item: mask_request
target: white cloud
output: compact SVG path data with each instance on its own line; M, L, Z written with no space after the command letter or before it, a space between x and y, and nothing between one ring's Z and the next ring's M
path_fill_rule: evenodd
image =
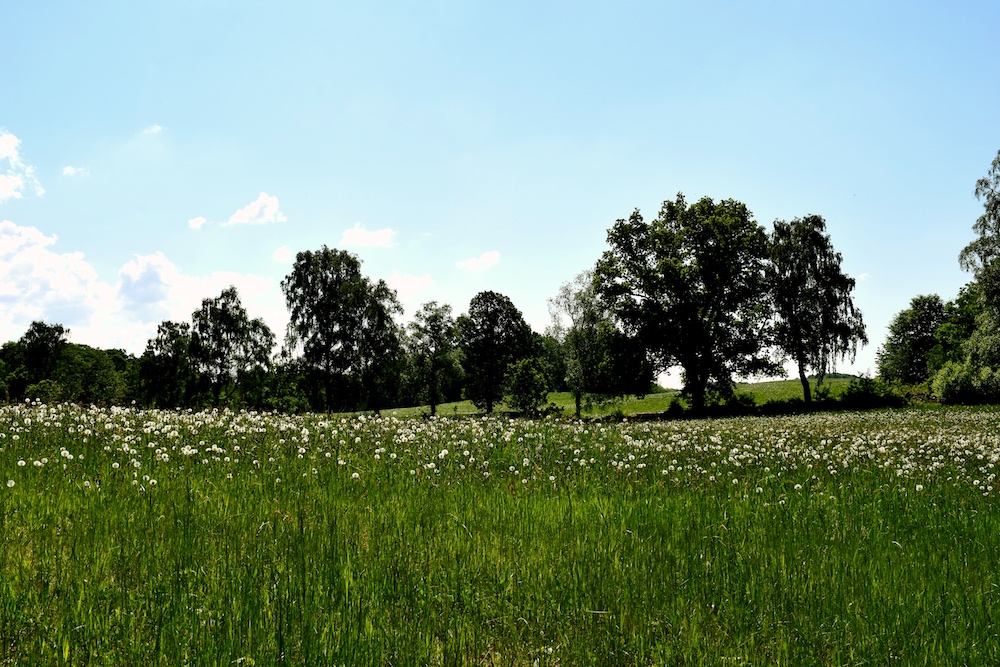
M865 281L869 278L869 274L867 273L862 273L857 276L857 281L862 282L860 281Z
M290 261L293 259L294 255L290 249L286 246L281 246L274 251L272 258L275 261L285 263Z
M470 258L462 261L456 262L457 267L470 271L482 271L495 265L500 262L500 253L497 251L488 251L477 257Z
M405 274L395 271L385 280L389 287L395 290L401 303L408 309L417 305L419 295L435 283L434 279L428 274L420 276Z
M33 319L62 324L70 329L72 341L103 348L120 347L134 354L140 354L162 320L188 321L203 299L215 297L230 285L235 285L250 317L262 317L280 339L288 319L280 287L275 281L255 275L220 271L204 276L187 276L161 252L136 256L121 267L114 284L101 280L96 271L79 252L55 253L56 236L47 236L36 228L19 226L8 220L0 223L0 341L17 340Z
M156 135L162 132L165 128L158 124L155 123L147 127L142 130L142 134L147 135Z
M201 228L207 222L206 218L200 216L188 220L188 227L191 229L197 230Z
M277 196L271 196L262 191L257 199L253 202L235 212L223 226L242 224L263 224L286 221L286 217L279 209L279 202Z
M34 168L22 162L18 148L21 142L16 136L0 129L0 202L9 199L20 199L26 190L33 191L35 195L40 197L44 194L44 190L36 178Z
M69 165L62 168L62 175L69 177L81 177L89 175L89 169L85 167L76 167Z
M218 270L206 276L187 276L161 252L149 255L137 255L120 269L117 293L125 317L130 320L142 322L147 329L146 340L155 334L156 326L164 320L189 322L192 313L200 307L203 300L216 297L229 286L235 286L250 317L262 317L280 341L288 318L279 284L260 276Z
M352 228L345 230L341 238L339 245L347 247L351 246L356 247L392 247L393 243L392 240L395 233L391 228L388 228L372 231L365 230L359 221Z
M113 288L98 280L96 271L83 257L82 253L56 253L49 248L56 243L56 236L46 236L33 227L21 227L10 221L0 221L0 325L0 340L13 340L19 337L31 321L39 319L69 325L90 320L96 313L116 311Z

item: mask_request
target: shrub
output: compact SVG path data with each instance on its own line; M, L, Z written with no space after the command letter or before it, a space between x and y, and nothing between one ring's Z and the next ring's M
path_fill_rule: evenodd
M518 361L511 365L508 374L508 405L514 410L523 414L533 415L538 413L541 406L545 404L548 396L548 383L540 361L536 358L526 358Z

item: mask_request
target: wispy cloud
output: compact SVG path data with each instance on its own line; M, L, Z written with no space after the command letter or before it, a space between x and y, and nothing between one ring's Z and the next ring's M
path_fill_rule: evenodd
M242 224L264 224L287 221L285 215L280 211L278 198L261 191L257 199L234 213L223 226Z
M188 220L188 228L195 230L201 229L201 227L205 225L207 221L206 218L200 216Z
M362 223L358 222L352 228L345 230L340 241L340 246L367 247L392 247L395 233L391 228L369 231L363 228Z
M69 165L62 168L62 175L69 177L83 177L89 175L89 169L85 167L77 167Z
M497 251L488 251L477 257L473 257L462 261L456 262L456 266L462 269L476 272L485 270L499 263L501 254Z
M291 261L295 254L286 246L281 246L274 251L272 258L274 261L283 263Z
M163 126L155 123L147 127L142 130L142 134L147 135L155 135L159 134L165 130Z
M14 135L0 128L0 202L9 199L21 199L26 190L33 191L35 195L41 197L45 191L35 177L34 167L22 163L18 148L21 141Z

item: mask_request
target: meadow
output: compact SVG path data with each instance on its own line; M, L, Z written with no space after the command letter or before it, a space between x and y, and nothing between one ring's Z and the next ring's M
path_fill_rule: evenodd
M667 422L579 422L561 419L345 417L293 416L222 411L164 412L35 404L0 407L0 665L746 665L999 664L1000 588L996 466L1000 453L1000 411L993 409L931 409Z

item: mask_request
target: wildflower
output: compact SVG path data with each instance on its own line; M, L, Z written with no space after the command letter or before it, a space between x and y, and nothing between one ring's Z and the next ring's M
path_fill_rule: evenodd
M7 487L9 488L13 488L15 485L14 479L13 481L12 479L7 481Z
M354 472L353 474L352 472L351 478L356 480L360 478L360 476L358 472Z

